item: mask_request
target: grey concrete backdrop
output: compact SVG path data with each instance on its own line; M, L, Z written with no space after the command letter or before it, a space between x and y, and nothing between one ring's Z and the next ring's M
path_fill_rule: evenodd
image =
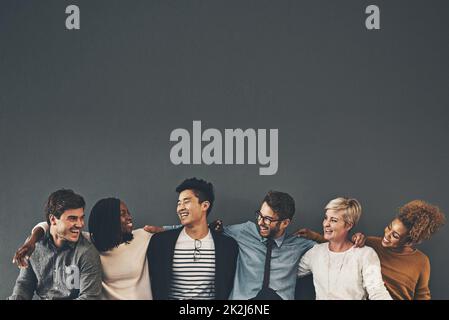
M293 228L305 226L320 230L323 207L330 199L340 195L354 196L362 202L364 213L357 229L371 235L379 235L403 203L416 198L429 200L448 212L449 54L448 1L279 0L275 1L158 0L120 1L36 1L2 0L0 4L0 270L0 299L10 295L18 270L11 263L12 255L35 223L43 219L42 207L50 192L62 187L73 189L85 196L88 212L97 199L116 195L127 203L138 225L175 223L176 185L185 178L195 176L213 181L218 198L211 219L221 217L227 224L250 220L267 190L274 189L290 192L298 203ZM279 128L279 170L275 176L259 176L256 165L210 166L203 165L175 166L170 162L170 132L177 127L191 129L193 120L201 120L204 128ZM431 289L434 299L449 299L449 279L447 275L449 235L446 226L431 240L420 247L430 258L432 266ZM366 7L375 3L381 8L381 31L367 31L364 24ZM70 4L78 4L81 11L81 31L65 30L65 7Z

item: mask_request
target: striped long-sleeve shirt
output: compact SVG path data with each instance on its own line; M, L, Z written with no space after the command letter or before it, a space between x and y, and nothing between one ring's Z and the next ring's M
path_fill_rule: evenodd
M214 242L210 232L205 238L197 240L193 239L183 230L180 234L176 243L173 262L172 266L173 270L172 275L172 281L170 285L170 299L183 300L181 299L210 300L215 299L215 251Z

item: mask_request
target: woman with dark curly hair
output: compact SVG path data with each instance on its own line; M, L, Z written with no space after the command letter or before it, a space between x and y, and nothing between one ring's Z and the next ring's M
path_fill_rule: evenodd
M392 298L396 300L427 300L431 298L430 290L428 285L430 276L430 263L428 257L421 251L416 249L416 245L430 238L445 222L445 216L438 207L421 200L414 200L401 207L395 219L385 228L383 237L365 237L360 233L354 234L353 239L360 245L365 244L373 248L379 256L381 267L382 276L386 286ZM297 232L298 235L320 242L326 241L321 235L307 229L302 229Z

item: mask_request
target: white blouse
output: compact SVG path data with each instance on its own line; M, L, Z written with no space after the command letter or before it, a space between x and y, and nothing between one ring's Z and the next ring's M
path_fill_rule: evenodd
M302 277L311 273L313 274L313 280L315 288L317 300L362 300L366 299L375 300L390 300L392 299L387 290L382 279L380 261L375 251L371 247L356 248L352 247L344 252L334 252L330 251L328 242L321 244L317 244L302 257L298 268L298 276Z

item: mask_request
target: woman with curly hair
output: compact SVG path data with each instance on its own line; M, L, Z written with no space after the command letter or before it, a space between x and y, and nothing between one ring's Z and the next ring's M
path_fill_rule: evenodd
M430 265L429 258L421 251L416 248L417 245L430 238L445 222L445 216L438 207L421 200L414 200L401 207L395 219L385 228L383 237L364 237L364 235L359 233L354 235L353 240L357 239L357 242L362 245L364 243L374 249L380 258L382 277L388 290L393 299L398 300L427 300L431 298L430 290L428 285L430 276ZM316 241L321 242L325 241L321 235L307 229L301 229L297 234Z

